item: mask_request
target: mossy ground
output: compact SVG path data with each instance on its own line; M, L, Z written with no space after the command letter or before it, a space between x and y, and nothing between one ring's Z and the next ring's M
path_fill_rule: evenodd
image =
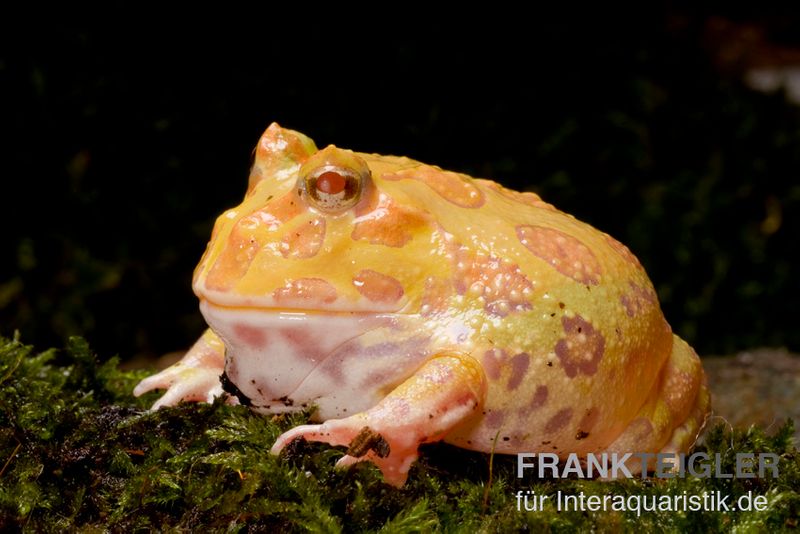
M332 469L343 451L322 445L299 443L278 459L267 452L279 433L304 421L306 415L270 419L238 406L189 404L152 413L143 411L155 397L132 398L133 385L147 373L118 371L115 358L100 365L84 340L74 337L65 350L38 352L16 340L0 339L0 530L63 531L106 529L125 532L174 529L244 532L338 532L347 531L416 532L614 531L751 532L798 528L800 513L800 456L791 442L791 422L770 438L758 429L730 432L722 425L710 430L703 449L723 454L723 469L731 473L735 452L774 452L781 456L778 479L635 479L610 482L591 480L516 479L516 458L473 453L442 445L426 446L403 490L384 485L375 467L361 464L346 472ZM677 495L719 491L733 500L749 491L767 498L767 510L746 512L600 512L557 511L551 506L536 512L518 511L515 493L530 489L538 494L635 495Z

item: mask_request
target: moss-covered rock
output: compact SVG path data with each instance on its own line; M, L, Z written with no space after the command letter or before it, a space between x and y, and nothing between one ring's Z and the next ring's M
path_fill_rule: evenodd
M731 432L722 424L708 432L703 451L722 454L724 471L731 472L735 452L770 452L780 455L779 478L749 479L688 478L604 481L516 478L516 458L468 452L445 445L426 446L403 490L384 484L374 466L361 464L348 471L335 471L332 466L344 451L317 444L295 443L284 457L275 458L267 453L279 433L306 420L307 414L270 418L254 414L245 408L223 404L188 404L155 412L143 411L155 398L134 399L129 392L145 372L119 372L115 358L100 365L84 340L74 337L65 350L38 352L16 340L0 339L0 528L39 531L109 529L117 531L178 528L196 530L311 532L374 531L389 532L483 532L603 530L756 531L797 527L800 514L800 457L791 442L792 426L789 422L770 438L758 429ZM556 494L648 497L695 495L717 491L734 501L747 492L766 496L767 510L724 512L557 511L552 504L533 512L518 511L517 492L528 490L555 500Z

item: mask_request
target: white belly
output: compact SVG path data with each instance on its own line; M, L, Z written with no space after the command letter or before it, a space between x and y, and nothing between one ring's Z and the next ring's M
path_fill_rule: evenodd
M322 420L350 415L371 407L395 386L413 373L429 355L430 335L421 327L417 316L344 312L292 312L218 307L203 300L201 310L208 323L226 345L226 376L256 411L278 413L302 410L312 404L317 406L315 418Z

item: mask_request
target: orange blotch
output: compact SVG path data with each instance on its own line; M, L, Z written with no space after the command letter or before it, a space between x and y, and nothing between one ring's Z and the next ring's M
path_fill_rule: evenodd
M480 255L473 253L467 248L463 246L457 246L453 254L453 260L455 268L454 279L454 287L459 295L468 294L472 297L483 300L485 310L490 314L502 317L514 312L523 311L532 308L529 299L533 289L533 285L521 271L518 265L501 259L493 255Z
M419 229L428 226L429 217L423 210L402 206L384 193L377 194L373 193L367 202L359 204L355 212L356 217L351 237L355 240L366 240L373 244L378 244L393 247L402 247L413 237L413 233Z
M516 229L517 236L521 243L536 256L550 264L560 273L584 284L595 285L599 284L601 271L600 265L594 254L587 246L577 239L561 231L541 226L519 225Z
M221 291L229 290L245 275L262 244L257 237L260 231L264 229L274 231L304 211L294 191L290 192L269 203L263 208L243 217L235 222L222 251L209 271L206 280L206 286L210 289ZM218 222L211 237L218 235L218 228L222 223Z
M466 175L449 171L445 171L437 167L423 165L414 168L382 175L382 179L395 181L405 179L413 179L424 183L446 200L458 206L468 208L477 208L483 205L485 201L485 197L482 191L478 188L470 177Z
M476 179L477 182L511 200L520 203L534 207L553 211L557 211L554 206L544 201L536 193L530 192L521 192L509 189L493 181L484 179Z
M388 303L393 303L398 301L404 295L404 291L403 287L399 281L392 277L369 269L365 269L358 272L353 279L353 284L362 296L373 302Z
M264 207L241 219L237 224L248 227L265 227L273 231L303 212L307 211L304 205L297 195L294 189L284 195L271 201Z
M578 314L574 318L562 317L562 323L565 336L557 342L554 350L561 362L562 367L568 377L572 378L581 373L588 376L594 375L597 371L599 363L604 354L605 342L604 336Z
M244 276L259 250L259 244L252 236L250 232L245 231L237 225L233 229L222 252L216 260L207 275L205 284L208 289L219 291L228 291Z
M452 288L449 282L445 279L437 277L428 277L425 282L420 311L422 316L427 317L436 315L448 309L449 299L452 294Z
M628 263L640 269L643 269L642 265L633 253L623 244L607 234L603 233L603 236L608 245Z
M319 251L324 241L326 227L325 218L317 217L289 232L283 239L280 246L280 252L284 258L299 259L309 258L315 256Z
M269 177L282 170L292 165L302 164L310 155L309 149L296 134L273 123L267 129L262 135L256 148L256 161L248 183L248 194L252 192L258 182L265 176Z
M279 305L294 306L299 307L317 303L329 304L335 301L338 297L335 287L325 280L317 278L301 278L293 280L288 280L284 286L273 291L272 296L273 300Z

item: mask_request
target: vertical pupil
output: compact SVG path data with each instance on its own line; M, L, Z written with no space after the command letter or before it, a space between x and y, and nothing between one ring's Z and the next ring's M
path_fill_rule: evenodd
M333 195L344 191L346 186L346 178L337 172L331 171L323 172L317 179L316 184L316 189L320 192Z

